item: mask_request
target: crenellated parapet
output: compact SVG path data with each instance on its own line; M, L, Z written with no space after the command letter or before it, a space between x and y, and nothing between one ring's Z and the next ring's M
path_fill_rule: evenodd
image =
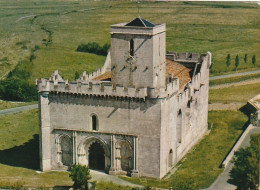
M166 98L173 94L179 90L179 79L173 79L171 83L168 83L166 88L161 88L157 89L153 88L144 88L126 87L114 85L111 85L111 83L102 81L94 81L90 82L82 81L68 82L68 80L63 80L61 76L58 73L58 71L55 71L50 78L46 79L47 78L43 78L35 81L39 92L47 92L64 93L73 94L86 95L100 97L116 97L136 99L140 99L145 100L147 97L152 98Z

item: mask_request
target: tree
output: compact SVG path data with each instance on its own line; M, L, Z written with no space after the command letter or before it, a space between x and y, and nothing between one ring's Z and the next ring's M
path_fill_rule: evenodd
M74 165L72 168L72 169L69 176L73 181L74 182L73 186L73 190L74 189L88 190L88 182L91 178L90 171L88 167L86 166L78 165Z
M228 54L226 58L226 64L229 69L230 63L230 54Z
M75 73L75 80L77 80L80 76L79 72L77 70Z
M260 151L260 134L256 134L258 135L251 135L250 146L245 148L240 148L236 153L235 151L234 157L232 161L235 164L230 172L230 178L228 182L234 185L236 185L238 190L245 190L249 189L251 190L255 190L258 188L259 184L259 166L258 159L260 155L259 153Z
M252 61L252 63L255 67L256 59L255 54L254 56L253 54Z
M247 62L247 54L245 54L244 61L246 65Z
M235 71L239 65L239 59L238 54L235 59Z

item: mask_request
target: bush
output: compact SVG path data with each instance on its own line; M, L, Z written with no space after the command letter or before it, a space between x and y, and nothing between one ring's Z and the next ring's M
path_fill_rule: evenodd
M30 85L27 81L20 79L7 79L9 80L1 81L0 86L0 97L5 100L16 101L30 101L37 100L38 94L35 85Z
M88 188L88 182L91 178L90 171L88 167L80 165L74 165L72 168L72 169L69 176L73 181L74 182L73 187L75 189L87 190Z
M90 42L87 44L83 44L79 45L76 51L81 52L83 52L94 53L94 54L106 56L109 48L110 48L110 45L106 43L107 44L105 44L101 47L98 43L94 42Z

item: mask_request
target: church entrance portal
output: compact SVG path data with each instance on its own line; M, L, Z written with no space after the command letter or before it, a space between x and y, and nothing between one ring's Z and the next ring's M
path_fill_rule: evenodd
M90 169L103 170L105 170L105 153L103 148L98 142L94 142L94 144L93 142L89 148L89 165Z

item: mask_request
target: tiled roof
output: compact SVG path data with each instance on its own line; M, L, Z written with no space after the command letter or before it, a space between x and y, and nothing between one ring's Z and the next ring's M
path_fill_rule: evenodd
M180 88L187 83L191 81L191 77L190 75L191 69L188 68L184 66L179 63L169 60L171 59L166 59L166 76L167 78L169 74L172 74L173 76L173 78L179 78L179 86ZM94 78L93 80L100 80L98 81L110 80L111 78L111 72L107 72L105 73L100 75Z
M144 19L140 17L138 17L136 18L125 25L125 26L129 26L142 27L154 27L155 25Z
M111 79L111 72L105 72L105 73L98 76L93 79L93 80L97 80L102 81Z
M166 59L166 76L167 78L169 74L172 74L173 76L173 78L179 78L179 86L180 88L187 83L191 81L191 77L190 75L191 69L188 68L184 66L179 63L173 61L169 59Z

